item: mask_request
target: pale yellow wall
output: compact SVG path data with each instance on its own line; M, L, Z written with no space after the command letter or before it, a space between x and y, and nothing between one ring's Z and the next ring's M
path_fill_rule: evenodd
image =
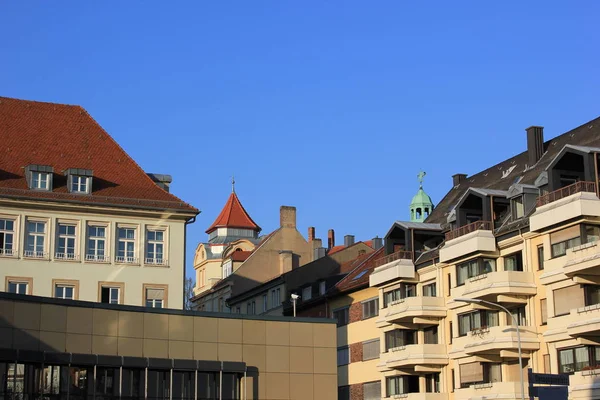
M116 282L124 284L123 303L131 305L144 305L142 284L153 284L168 285L167 307L183 309L184 251L184 221L173 219L173 215L147 212L143 214L139 212L105 209L65 207L59 211L32 205L26 208L5 205L0 207L0 216L17 219L17 229L15 242L18 246L18 257L1 257L0 262L4 276L29 277L33 279L32 294L42 296L53 297L53 279L72 280L79 281L79 300L99 301L99 282ZM44 219L47 223L46 250L50 256L49 260L23 258L25 234L25 225L28 218ZM111 262L105 263L85 262L86 228L88 222L108 224L106 245ZM119 264L115 262L117 241L116 235L118 223L136 226L137 232L136 250L139 264ZM169 261L167 266L145 265L145 234L147 226L165 228L165 258ZM75 255L79 256L79 261L67 261L55 259L57 240L57 221L77 222ZM5 279L0 279L0 291L5 291Z

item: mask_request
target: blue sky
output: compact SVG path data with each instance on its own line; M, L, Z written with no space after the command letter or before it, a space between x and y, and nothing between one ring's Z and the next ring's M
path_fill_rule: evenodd
M146 171L173 174L172 192L203 210L187 235L190 260L197 242L207 239L204 231L218 214L230 192L230 176L235 173L237 191L245 207L266 233L278 227L280 204L297 206L299 228L304 235L308 226L316 225L317 235L325 239L327 229L335 228L339 243L346 233L365 239L384 234L394 220L408 218L408 204L418 187L416 175L421 168L427 172L424 187L437 203L450 187L452 173L472 174L525 149L525 127L543 124L547 139L599 116L600 53L597 20L600 8L598 1L542 2L258 1L128 1L6 1L0 2L0 94L4 96L83 105Z

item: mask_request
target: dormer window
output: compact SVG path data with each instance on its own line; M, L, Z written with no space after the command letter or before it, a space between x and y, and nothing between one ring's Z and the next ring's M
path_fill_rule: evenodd
M521 218L524 217L525 212L524 207L523 196L521 195L511 199L512 207L512 214L513 220L516 220Z
M26 178L30 189L35 190L52 191L52 180L53 168L49 166L37 165L29 165L25 168L26 172Z
M91 191L93 171L92 170L73 168L71 168L67 170L66 169L65 174L68 178L68 188L71 193L89 194Z

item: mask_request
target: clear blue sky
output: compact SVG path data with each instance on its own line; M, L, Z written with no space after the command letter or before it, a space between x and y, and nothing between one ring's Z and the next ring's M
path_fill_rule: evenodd
M600 115L599 98L600 72L599 1L541 2L268 1L0 1L0 92L3 96L83 105L146 171L173 174L172 192L203 210L187 236L189 261L197 242L207 239L204 231L218 214L230 192L230 176L235 173L239 197L266 234L277 227L280 204L297 206L299 228L304 235L308 226L317 226L317 236L325 238L327 228L335 228L339 242L345 234L355 234L358 240L384 234L395 219L408 219L408 203L418 187L416 175L420 168L426 170L425 189L437 203L451 185L451 175L459 172L472 174L525 149L525 128L533 124L545 126L545 138L553 137Z

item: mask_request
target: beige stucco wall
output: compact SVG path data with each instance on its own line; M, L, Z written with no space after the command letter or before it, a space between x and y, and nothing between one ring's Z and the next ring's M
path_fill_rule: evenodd
M98 308L70 305L68 301L61 301L56 304L45 304L37 301L25 302L0 298L0 347L21 349L108 355L245 362L247 366L257 368L259 373L247 377L247 399L276 400L331 400L337 397L336 349L335 326L332 322L297 322L290 318L258 319L224 318L216 314L153 312L149 309L121 310L117 307Z
M122 303L130 305L144 305L143 284L159 284L168 286L167 307L179 309L183 308L184 252L184 236L185 224L183 219L174 219L173 215L150 212L138 212L110 209L65 207L61 210L52 209L25 204L21 207L4 205L0 207L0 217L16 218L17 231L15 235L18 256L12 257L0 257L0 264L4 276L29 278L33 280L30 294L53 297L53 279L79 281L78 300L99 301L99 282L123 283ZM23 257L25 234L25 225L28 218L34 218L47 221L47 230L45 245L50 259L29 259ZM106 244L110 262L100 263L85 261L86 235L86 227L88 222L108 224ZM137 230L136 252L139 263L133 264L119 264L115 262L117 241L116 232L118 223L135 226ZM76 234L76 253L79 261L68 261L54 259L57 242L57 225L58 221L73 222L77 223ZM147 226L165 228L165 257L168 261L166 266L145 265L145 234ZM0 291L5 291L5 279L0 279Z

